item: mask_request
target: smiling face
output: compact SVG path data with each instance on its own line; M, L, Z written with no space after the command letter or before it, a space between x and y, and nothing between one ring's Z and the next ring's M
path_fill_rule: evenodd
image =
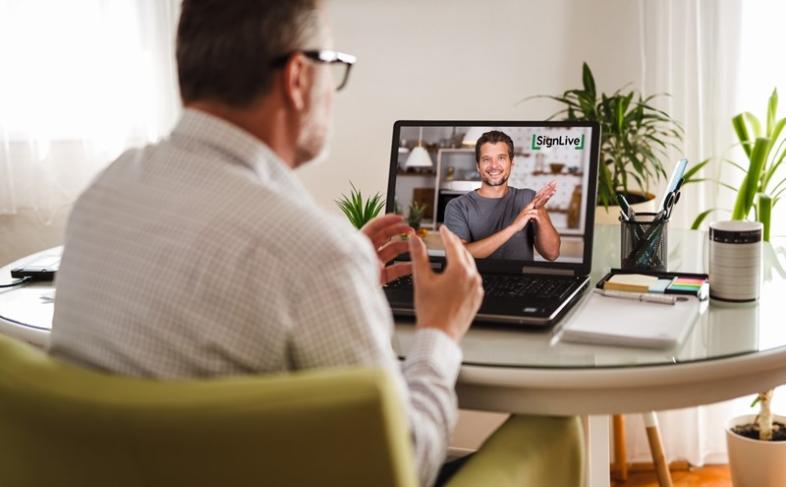
M501 186L507 184L508 179L512 168L512 161L510 157L508 145L504 142L498 142L494 143L488 142L480 145L479 158L477 164L481 179L484 185L491 186Z

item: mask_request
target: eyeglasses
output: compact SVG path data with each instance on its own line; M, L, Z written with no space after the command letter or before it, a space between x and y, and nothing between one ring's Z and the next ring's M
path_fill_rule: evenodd
M347 53L331 50L305 50L303 51L294 51L284 55L277 57L271 62L271 66L279 68L284 66L293 54L299 53L316 62L328 64L331 69L331 73L335 86L336 91L341 90L347 83L351 67L356 61L356 57Z

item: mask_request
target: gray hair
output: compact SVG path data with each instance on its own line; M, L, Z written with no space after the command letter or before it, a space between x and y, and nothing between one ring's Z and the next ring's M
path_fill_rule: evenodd
M217 100L236 107L246 106L269 90L276 68L271 65L274 59L304 48L320 27L318 8L319 0L183 0L177 34L176 53L181 97L184 103L204 99Z

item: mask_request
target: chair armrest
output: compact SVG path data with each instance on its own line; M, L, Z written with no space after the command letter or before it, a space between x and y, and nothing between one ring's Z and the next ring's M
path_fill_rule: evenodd
M553 417L513 415L498 429L448 482L446 487L468 487L482 485L492 485L497 487L520 486L576 487L584 485L584 443L582 426L578 417Z

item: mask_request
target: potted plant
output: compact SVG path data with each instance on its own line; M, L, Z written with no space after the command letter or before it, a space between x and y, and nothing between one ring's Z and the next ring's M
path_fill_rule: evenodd
M759 402L760 410L758 415L744 415L731 420L726 430L729 463L733 484L737 487L786 486L786 418L772 415L770 408L773 390L757 395L751 406Z
M742 172L744 177L738 187L718 180L711 180L721 186L736 192L735 204L731 212L731 218L735 220L747 220L753 210L753 218L763 223L763 239L769 242L771 230L771 215L772 209L786 192L786 176L782 168L786 153L786 134L783 130L786 125L786 117L777 120L778 95L776 88L772 93L768 102L766 124L762 124L758 118L750 112L739 113L732 118L732 123L740 145L745 153L747 162L742 164L723 158L723 162ZM692 228L697 229L709 214L719 210L714 207L700 213L693 222ZM709 160L700 165L705 165Z
M583 63L582 73L583 87L579 89L571 89L558 96L544 96L565 105L563 109L552 115L550 119L559 118L570 121L598 121L601 127L600 160L598 175L598 206L605 207L595 217L608 222L603 213L609 214L608 207L617 205L616 193L623 192L630 203L641 203L653 199L654 195L648 192L651 183L655 183L667 176L662 162L670 148L679 149L677 145L682 139L683 131L681 125L665 112L654 107L651 103L658 95L643 96L635 91L624 92L619 89L610 94L599 93L596 88L594 77L587 63ZM616 222L617 216L614 211L611 222Z
M335 202L349 220L356 228L360 229L369 221L378 215L382 210L384 206L385 200L379 192L365 200L362 194L354 185L350 180L350 184L352 189L349 195L342 194L340 199Z
M417 201L413 201L409 207L408 221L408 225L420 234L420 227L423 216L428 206L428 204Z

